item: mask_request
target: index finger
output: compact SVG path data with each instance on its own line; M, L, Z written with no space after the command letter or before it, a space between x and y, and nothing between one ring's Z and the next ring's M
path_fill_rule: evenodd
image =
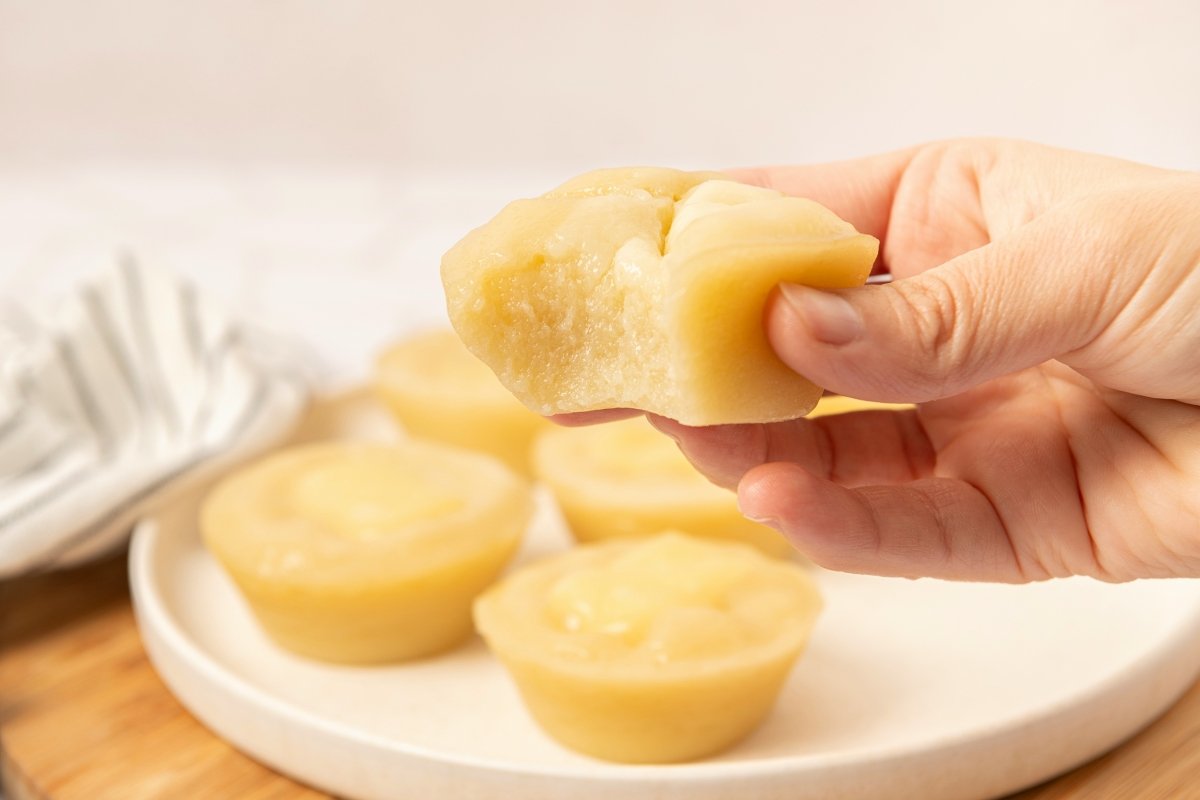
M582 427L627 419L644 414L641 410L625 408L611 408L590 411L572 412L549 415L547 420L564 427Z

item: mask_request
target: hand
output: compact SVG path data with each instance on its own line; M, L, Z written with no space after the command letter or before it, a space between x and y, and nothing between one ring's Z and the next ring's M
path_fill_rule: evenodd
M1200 176L1009 141L954 141L846 163L743 171L735 177L817 200L881 241L881 263L897 278L893 284L832 292L783 285L767 306L765 324L772 346L786 364L832 391L863 399L920 403L914 411L865 412L774 424L688 428L661 418L652 419L712 481L738 490L743 513L777 527L812 560L833 569L876 574L1019 582L1080 573L1108 580L1200 574Z

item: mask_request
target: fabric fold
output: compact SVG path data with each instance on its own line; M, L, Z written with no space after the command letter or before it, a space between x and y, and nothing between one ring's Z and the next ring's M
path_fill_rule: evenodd
M230 463L263 450L285 437L304 411L309 391L300 366L273 337L236 322L181 279L126 258L63 301L46 321L0 317L0 578L28 571L71 566L122 545L133 523L170 493Z

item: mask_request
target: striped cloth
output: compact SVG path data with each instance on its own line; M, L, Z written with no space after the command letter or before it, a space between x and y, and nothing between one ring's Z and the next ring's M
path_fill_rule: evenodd
M292 356L277 342L231 320L175 276L146 268L126 258L91 284L69 297L49 320L37 321L14 305L0 309L0 578L28 571L74 565L122 545L134 521L174 491L232 461L263 449L285 437L303 410L309 393Z

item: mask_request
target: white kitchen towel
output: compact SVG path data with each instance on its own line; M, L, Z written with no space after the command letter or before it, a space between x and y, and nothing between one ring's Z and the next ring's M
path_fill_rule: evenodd
M73 565L102 554L123 543L134 521L176 490L233 461L262 450L284 438L307 405L308 390L296 359L281 342L232 320L181 279L124 258L97 280L68 297L48 319L37 320L9 297L0 308L0 578L35 570Z

